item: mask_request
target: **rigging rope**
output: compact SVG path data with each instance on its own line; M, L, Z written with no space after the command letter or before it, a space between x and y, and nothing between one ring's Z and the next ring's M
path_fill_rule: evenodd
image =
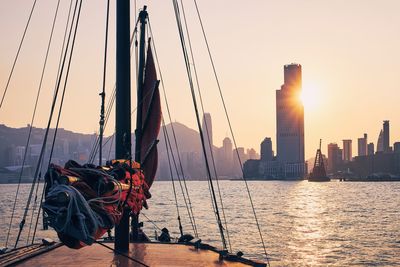
M175 156L174 156L172 147L168 133L168 132L165 128L166 137L167 137L165 141L168 145L171 152L172 161L174 165L180 187L187 211L195 236L198 237L197 229L194 224L193 219L193 213L192 215L188 204L187 197L188 197L186 193L185 195L184 187L182 185L182 180L179 174L179 172L176 161Z
M142 212L141 215L145 217L150 223L154 225L154 227L158 229L160 232L162 230L159 226L155 225L157 224Z
M23 229L29 208L33 193L34 187L37 181L40 167L40 163L43 159L49 131L52 118L56 102L62 75L67 54L66 52L64 55L63 62L55 94L51 108L50 114L45 134L44 139L39 157L38 162L33 179L31 188L28 199L22 219L20 223L19 230L16 241L14 247L15 248L17 247L19 240L21 234ZM82 0L81 0L79 6L76 22L76 26L78 25L79 21L82 3ZM71 28L69 34L67 44L66 51L67 53L70 42L70 38L72 33L73 23L71 23ZM78 0L77 0L74 9L73 17L72 21L74 21L78 4ZM74 43L73 41L72 46L73 50ZM75 37L74 40L75 42Z
M193 221L194 233L196 238L198 238L198 234L197 227L195 220L195 217L193 212L192 205L189 192L187 187L186 180L186 176L184 173L182 162L180 156L180 152L173 123L172 122L171 114L170 111L167 97L163 78L162 74L155 44L155 40L152 31L150 20L150 18L148 18L149 24L149 29L152 39L153 47L157 65L160 76L161 83L163 91L164 99L164 100L166 104L166 108L171 127L172 132L176 151L184 186L188 200L189 210L190 210L189 215ZM179 172L177 171L176 170L178 178L179 182L180 182L179 176ZM173 158L174 156L173 151L171 148L171 152ZM182 191L183 196L184 196L184 192ZM167 135L168 137L168 133L167 131Z
M64 53L66 53L64 50L65 46L66 38L67 40L68 27L70 19L72 7L73 0L70 0L70 1L67 18L66 22L65 27L62 45L61 50L58 67L56 79L54 87L57 88L57 84L58 78L60 75ZM43 186L42 192L39 209L37 216L34 230L32 240L32 244L33 244L37 229L39 219L42 207L45 191L46 185L46 181ZM53 145L50 153L48 167L49 167L52 156L53 150ZM54 94L56 94L56 90L55 89ZM71 24L72 22L74 20L71 20ZM39 176L39 180L40 182L40 178Z
M25 148L24 155L22 163L21 170L19 174L19 179L13 206L12 210L12 214L10 220L5 246L7 247L11 228L13 219L14 217L16 204L18 197L23 172L26 160L28 148L29 147L31 135L36 114L37 107L40 94L45 71L46 70L48 55L50 50L53 34L59 7L60 1L61 0L58 0L53 21L50 35L48 43L44 62L43 64L41 76L38 88L38 90L35 102L33 114L31 120L28 136Z
M95 240L94 239L94 243L96 243L114 252L115 253L127 258L134 262L135 262L143 266L148 267L150 267L144 263L129 256L124 254L124 253L119 251L114 248L108 246L102 243Z
M186 43L185 43L181 20L179 12L179 6L177 0L173 0L175 15L179 32L183 55L185 60L186 69L190 87L191 94L197 122L199 132L204 156L206 157L206 152L204 136L201 126L197 104L196 96L195 94L192 75L191 73L190 64L186 47ZM217 224L219 228L220 233L223 246L225 250L227 247L223 229L222 222L220 216L214 188L211 177L210 167L207 160L205 162L206 165L207 175L210 182L212 201L214 202L217 219Z
M170 151L166 141L165 143L167 154L168 161L171 179L173 189L175 204L176 206L178 223L181 236L183 236L183 228L181 222L179 208L177 197L176 189L175 187L175 183L173 175L171 162L170 155ZM163 132L164 136L164 140L167 140L166 130L164 118L162 116ZM193 222L192 225L193 227Z
M106 74L107 55L108 39L109 15L109 9L110 1L108 0L107 1L106 29L105 40L104 56L103 77L103 83L102 92L100 93L101 99L101 108L99 126L100 124L99 137L99 166L103 165L102 164L102 148L103 144L104 124L104 112L105 98L106 92L105 94Z
M113 145L114 141L115 134L114 134L110 137L111 139L111 143L109 147L109 150L107 159L110 160L111 149Z
M105 130L109 118L115 101L116 93L116 84L114 84L114 87L111 95L112 95L107 108L106 117L104 125L104 130ZM99 136L97 136L93 145L91 151L89 155L89 159L88 161L89 163L93 163L96 155L99 149ZM137 36L137 26L140 20L136 20L136 23L130 39L131 53L132 55L132 45L133 41ZM132 113L134 112L133 110Z
M25 38L26 33L30 23L33 12L34 11L37 0L34 0L25 28L15 57L6 85L0 104L0 110L1 108L4 100L13 74L16 63L18 59L21 48Z
M211 141L211 137L209 135L210 132L208 127L212 127L208 125L207 120L203 119L203 123L205 124L206 132L207 139L211 158L212 168L214 172L219 198L221 204L221 208L225 226L225 228L227 235L228 242L230 250L232 253L232 248L231 244L229 231L225 213L225 210L223 202L220 188L218 175L216 167L213 149L213 145ZM197 73L197 70L194 57L188 26L186 18L184 5L182 0L181 0L182 12L184 20L184 25L186 30L186 34L188 38L189 51L191 56L194 74L199 96L200 104L202 110L203 116L204 119L205 112L200 85ZM209 160L206 154L205 156L205 160Z
M237 149L237 145L233 130L227 110L226 104L223 96L222 91L219 80L216 70L213 58L212 57L211 52L208 41L203 24L198 6L197 2L198 1L194 0L195 7L202 31L203 35L206 45L213 71L216 81L220 96L223 106L228 123L230 131L236 151L237 156L240 166L243 175L243 168L241 160ZM254 216L260 237L264 252L267 258L268 265L269 265L268 254L265 245L260 225L257 216L254 205L248 185L246 178L242 175L243 180L245 184L248 195Z

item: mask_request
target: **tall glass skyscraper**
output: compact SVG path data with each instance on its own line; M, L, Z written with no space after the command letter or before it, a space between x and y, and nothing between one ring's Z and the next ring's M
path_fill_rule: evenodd
M302 87L302 68L300 64L290 64L284 66L284 83L281 87L281 89L276 91L276 108L277 130L277 159L282 165L282 175L288 178L299 178L303 177L305 173L304 144L304 108L300 98Z

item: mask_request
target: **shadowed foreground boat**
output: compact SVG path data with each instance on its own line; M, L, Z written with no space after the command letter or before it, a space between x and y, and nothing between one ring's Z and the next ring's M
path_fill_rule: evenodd
M212 266L267 266L263 263L249 260L233 255L225 255L223 260L221 254L217 252L215 248L208 245L201 244L197 245L193 243L184 244L158 243L131 243L129 251L127 255L142 263L137 263L125 256L118 254L100 244L95 244L83 248L79 250L70 249L60 243L54 243L52 244L37 244L30 246L21 248L0 256L0 266L76 266L80 265L101 267L102 266ZM113 243L104 243L111 248L115 248Z

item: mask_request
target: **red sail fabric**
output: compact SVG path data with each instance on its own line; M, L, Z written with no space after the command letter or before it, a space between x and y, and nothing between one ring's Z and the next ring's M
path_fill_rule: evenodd
M143 90L142 95L142 129L141 152L141 165L145 176L145 180L150 189L154 180L158 164L157 139L160 130L161 116L161 109L159 87L158 89L159 82L157 79L157 75L150 43L147 52L147 59L146 64Z

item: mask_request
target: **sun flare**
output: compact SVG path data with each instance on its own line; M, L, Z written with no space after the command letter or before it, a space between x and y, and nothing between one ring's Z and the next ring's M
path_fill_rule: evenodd
M317 108L318 104L319 97L318 96L318 91L316 87L314 86L309 85L307 86L303 86L300 96L300 99L303 104L305 109L312 109L310 110Z

